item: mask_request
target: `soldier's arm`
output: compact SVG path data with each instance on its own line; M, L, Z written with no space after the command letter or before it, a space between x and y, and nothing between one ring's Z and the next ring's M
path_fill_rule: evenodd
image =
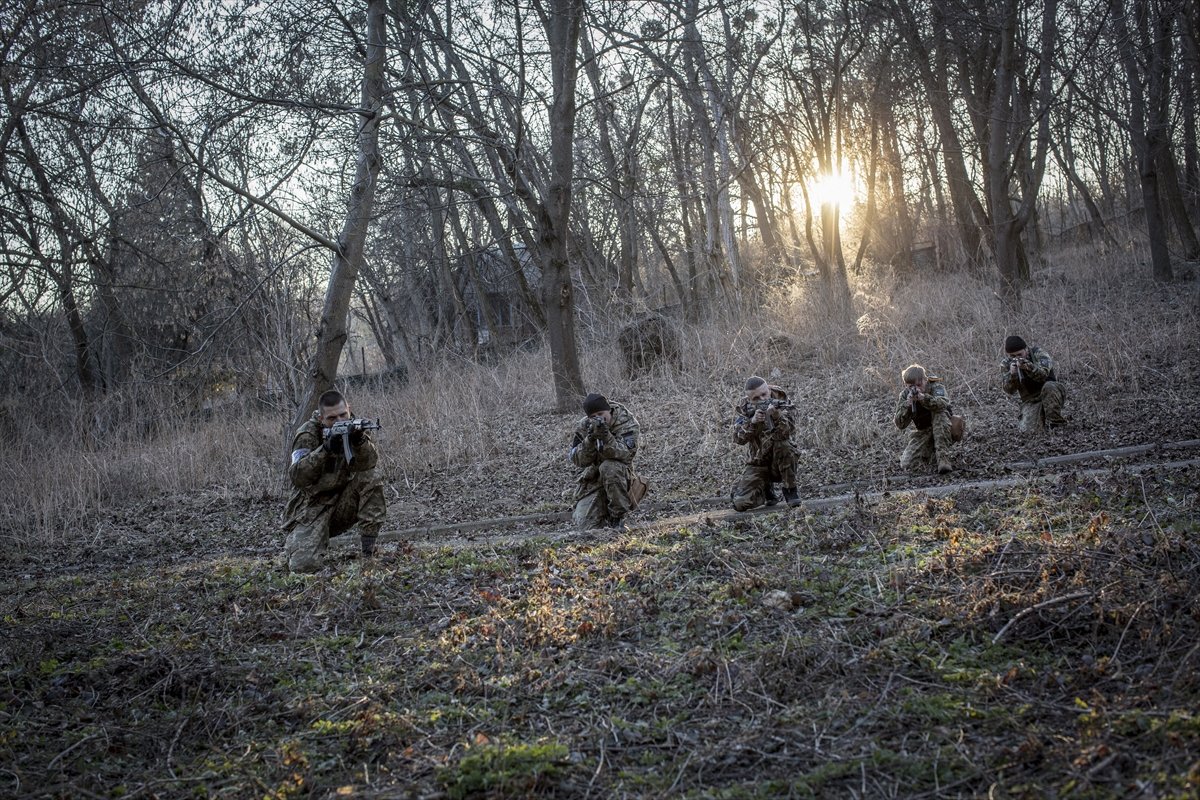
M329 454L324 444L318 437L307 431L301 431L294 439L291 450L291 459L288 470L289 479L296 488L305 488L314 484L321 478L325 471L325 464Z
M754 425L749 418L743 415L739 415L736 420L734 427L734 440L737 445L745 445L757 439L757 433L754 428Z
M1043 381L1047 380L1053 368L1053 361L1049 354L1039 351L1036 360L1031 361L1032 367L1027 372L1035 381Z
M949 408L951 404L944 386L939 383L933 386L930 392L924 395L923 402L924 406L933 412L939 412L944 411Z
M780 440L790 438L797 427L794 407L786 410L781 410L779 418L774 421L774 428L771 433L772 437Z
M603 448L599 454L602 459L609 460L616 460L626 464L632 463L637 450L640 437L640 425L635 422L625 426L618 432L609 431L602 441Z
M576 430L573 436L571 448L569 452L569 459L576 467L585 468L595 463L597 459L597 454L595 443L587 438L585 426L581 424Z
M1012 374L1007 362L1002 365L1003 375L1002 389L1007 393L1011 394L1015 393L1020 387L1019 370L1017 375Z
M363 437L359 444L352 445L353 459L350 466L352 471L359 472L373 469L378 463L378 450L369 433L363 432Z
M911 411L905 391L902 390L899 397L894 414L894 423L897 428L903 430L911 423Z

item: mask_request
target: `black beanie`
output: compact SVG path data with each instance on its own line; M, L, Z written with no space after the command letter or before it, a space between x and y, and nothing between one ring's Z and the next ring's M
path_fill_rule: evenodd
M591 416L602 411L611 411L611 407L606 399L603 395L596 393L589 393L585 399L583 405L583 410L586 416Z
M1012 335L1006 338L1004 346L1005 353L1010 353L1022 350L1027 348L1027 345L1024 339L1019 336Z

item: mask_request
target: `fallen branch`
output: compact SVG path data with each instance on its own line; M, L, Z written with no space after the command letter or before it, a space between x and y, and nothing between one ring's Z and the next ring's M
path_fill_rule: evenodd
M1051 606L1079 599L1092 597L1093 593L1089 591L1079 591L1074 593L1054 598L1044 601L1021 611L1002 627L993 638L992 643L996 644L1002 639L1011 627L1021 620L1038 610Z

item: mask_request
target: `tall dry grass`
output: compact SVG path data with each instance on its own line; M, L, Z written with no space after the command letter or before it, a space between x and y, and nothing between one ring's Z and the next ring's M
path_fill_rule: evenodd
M685 494L695 486L686 479L692 463L733 470L738 457L728 442L733 400L748 374L761 374L788 388L801 407L807 447L892 455L898 437L888 424L900 369L916 360L946 379L956 403L977 410L976 426L996 415L998 361L1004 336L1014 332L1049 349L1070 383L1073 413L1092 417L1147 401L1170 404L1173 393L1195 391L1200 321L1196 281L1156 287L1130 255L1081 251L1059 253L1037 268L1019 315L1006 315L989 279L967 274L855 279L853 320L835 319L816 286L800 283L756 307L701 325L683 325L685 367L628 381L622 374L616 341L621 319L605 320L582 332L581 364L587 388L625 402L637 412L645 434L642 451L665 473L680 473L675 490ZM204 422L156 405L156 397L126 395L65 421L32 417L5 440L0 467L0 549L9 553L44 544L87 542L113 510L166 495L202 492L222 495L283 497L281 458L286 420L266 412L234 408ZM383 472L396 497L441 473L471 469L480 480L495 479L518 463L535 471L562 471L563 442L575 418L555 414L547 350L517 351L494 367L449 357L417 367L401 390L352 395L356 412L384 419L387 447ZM771 347L771 335L789 337L791 348ZM543 488L560 478L530 475Z

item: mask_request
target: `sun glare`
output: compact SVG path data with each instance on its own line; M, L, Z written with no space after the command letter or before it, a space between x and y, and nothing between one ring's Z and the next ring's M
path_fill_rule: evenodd
M820 206L831 205L845 208L854 202L856 194L855 184L850 176L839 173L827 173L816 177L809 182L809 194L813 203Z

